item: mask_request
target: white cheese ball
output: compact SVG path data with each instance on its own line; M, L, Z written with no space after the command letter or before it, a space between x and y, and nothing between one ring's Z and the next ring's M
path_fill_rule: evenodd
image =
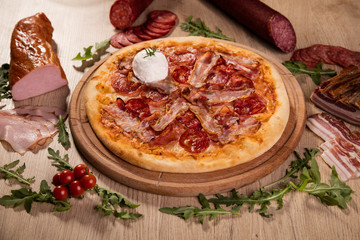
M145 49L136 54L134 58L132 63L133 71L136 77L141 81L145 83L158 82L156 81L164 80L168 75L168 62L165 56L159 51L155 51L155 55L147 56Z

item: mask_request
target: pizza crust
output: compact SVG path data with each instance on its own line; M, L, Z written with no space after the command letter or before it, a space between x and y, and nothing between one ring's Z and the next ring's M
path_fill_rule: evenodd
M274 146L280 138L287 124L290 106L285 86L277 70L267 61L257 54L230 44L206 38L198 37L184 37L180 38L171 38L154 40L131 45L116 52L105 61L95 72L87 84L84 97L86 112L90 123L93 130L101 142L111 151L122 159L134 165L154 171L184 173L196 173L213 171L227 168L251 161L263 154ZM190 44L195 47L198 45L211 47L216 47L217 50L232 54L241 54L247 56L255 57L261 61L261 65L273 80L274 87L276 91L277 101L275 111L268 121L261 125L260 129L253 136L245 136L235 142L219 147L215 146L211 146L205 152L197 154L191 154L182 149L178 144L173 144L170 149L149 149L145 143L143 144L122 134L117 134L115 139L113 133L101 123L101 118L100 111L102 107L111 101L116 100L116 93L104 97L101 93L101 80L110 77L112 72L116 67L116 61L128 55L131 55L143 49L155 46L174 45L178 46L183 44Z

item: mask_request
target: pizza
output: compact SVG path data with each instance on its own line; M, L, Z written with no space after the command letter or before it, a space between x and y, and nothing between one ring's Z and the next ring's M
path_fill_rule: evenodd
M200 37L180 37L154 40L135 44L121 49L113 54L100 65L88 80L84 94L85 109L90 124L98 139L113 153L125 161L142 168L155 171L179 173L197 173L213 171L227 168L250 161L268 151L281 138L289 117L289 101L285 86L279 74L272 64L254 52L223 41Z

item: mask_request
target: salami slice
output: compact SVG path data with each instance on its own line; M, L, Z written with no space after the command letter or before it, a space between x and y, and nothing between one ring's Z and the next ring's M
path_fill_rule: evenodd
M111 24L118 29L123 30L131 26L137 18L153 0L116 0L111 7L109 16Z
M151 40L155 38L153 37L152 37L147 34L143 32L142 27L143 26L137 26L136 28L135 26L133 30L135 35L141 39L146 40Z
M177 15L170 11L166 10L154 10L156 11L152 11L149 15L149 19L150 19L158 23L162 24L166 24L171 25L175 23L177 19Z
M165 29L155 27L150 23L152 22L147 22L149 23L145 24L145 28L151 32L155 34L159 34L161 37L166 35L167 34L171 31L172 27L171 28Z
M360 52L353 51L339 46L335 46L319 44L316 44L309 47L301 49L296 50L291 58L292 61L300 61L307 65L307 67L311 68L316 67L317 63L323 62L324 63L346 67L352 65L360 67Z
M143 41L143 39L139 38L134 32L134 28L132 27L128 28L127 28L124 33L125 33L126 38L131 42L134 43L138 43Z

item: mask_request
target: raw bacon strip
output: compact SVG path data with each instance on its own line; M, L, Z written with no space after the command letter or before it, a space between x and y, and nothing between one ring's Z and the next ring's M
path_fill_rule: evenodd
M328 112L353 124L360 125L360 68L353 66L348 68L344 68L338 75L328 80L323 82L315 89L310 98L316 105Z
M161 131L165 129L169 124L175 120L177 116L182 114L186 112L188 109L189 108L187 103L186 102L183 98L178 98L171 106L166 112L165 115L161 116L160 120L158 122L151 126L155 131Z
M49 20L44 13L39 13L35 15L21 20L16 25L12 33L10 50L10 60L9 81L11 88L12 96L13 100L23 100L49 92L64 86L68 84L65 74L60 64L60 62L55 52L52 47L52 38L53 28Z
M191 105L190 103L189 107L191 112L193 112L197 118L198 118L201 123L202 126L208 133L213 134L220 134L223 132L222 131L221 127L217 124L216 123L214 118L208 113L207 109L203 106L199 106Z
M351 143L360 148L360 140L359 136L355 135L341 120L334 117L327 113L321 113L319 114L315 114L308 118L306 123L308 127L325 141L331 140L336 137L343 139Z
M323 150L323 154L321 155L325 162L330 166L335 166L336 169L342 181L346 181L353 177L360 177L360 136L356 132L352 132L342 121L326 113L322 113L320 114L316 114L308 118L307 125L312 131L326 141L320 146Z
M224 144L228 143L235 140L239 136L250 133L255 132L260 128L261 124L255 117L253 117L241 116L238 123L234 124L227 129L224 129L222 133L218 136L219 141Z
M121 127L125 132L130 133L135 133L142 141L147 142L151 141L155 136L155 133L145 126L141 126L140 121L138 118L134 117L131 116L131 114L118 108L117 104L115 103L104 107L103 110L104 111L112 118L117 126Z
M212 67L216 65L219 56L212 52L206 52L198 59L191 74L190 78L188 82L191 85L197 88L199 88L205 85L207 76Z

